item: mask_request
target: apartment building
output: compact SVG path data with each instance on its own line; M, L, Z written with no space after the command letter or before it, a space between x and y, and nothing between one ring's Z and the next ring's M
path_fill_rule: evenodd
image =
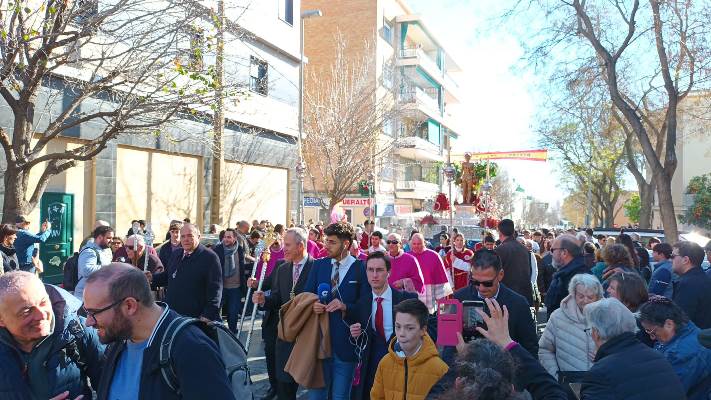
M338 31L357 54L361 44L367 41L373 45L372 60L376 73L371 80L380 90L393 92L403 111L397 121L382 127L384 140L394 140L394 149L387 159L376 162L375 195L376 216L381 227L422 210L427 200L433 199L443 188L442 164L446 161L447 145L461 134L454 126L448 107L461 101L455 76L462 71L443 43L430 31L425 18L416 14L403 0L302 0L302 11L320 9L324 16L308 20L305 24L304 47L308 62L306 69L322 69L330 63L334 48L334 39ZM343 207L357 224L365 219L364 212L367 207L351 200L359 195L355 194ZM314 218L319 217L317 203L311 200L305 214ZM317 187L306 187L307 195L313 199L322 196ZM309 91L308 78L305 90Z

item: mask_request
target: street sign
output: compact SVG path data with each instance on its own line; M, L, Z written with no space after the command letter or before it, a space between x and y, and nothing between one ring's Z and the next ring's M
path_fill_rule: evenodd
M317 197L304 197L303 203L304 207L320 207L321 205L320 199Z
M344 207L361 206L369 206L371 202L371 198L344 198L343 202L342 200L342 204Z
M385 217L392 217L396 216L394 204L379 204L377 205L376 206L376 216Z

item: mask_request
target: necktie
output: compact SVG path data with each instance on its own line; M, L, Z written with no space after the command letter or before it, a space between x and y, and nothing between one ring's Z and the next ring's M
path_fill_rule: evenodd
M375 299L377 304L376 308L375 319L375 325L377 333L385 340L388 340L385 338L384 325L384 319L382 303L383 299L382 297L378 297Z
M335 262L333 266L333 270L331 282L331 286L332 290L336 290L339 284L339 270L340 264L339 262Z
M293 279L292 284L295 286L298 281L300 275L301 269L301 264L299 263L297 264L295 264L293 270Z

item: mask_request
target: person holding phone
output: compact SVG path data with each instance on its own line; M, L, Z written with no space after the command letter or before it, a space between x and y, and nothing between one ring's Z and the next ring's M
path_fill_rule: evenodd
M488 250L480 250L475 255L471 267L469 285L455 292L452 297L461 301L483 301L487 299L496 299L498 303L508 308L510 316L509 323L509 330L511 337L534 356L538 358L538 340L535 327L527 300L503 284L504 272L501 261L496 252ZM488 307L484 306L484 311L489 312Z
M313 310L315 314L328 313L332 357L325 360L323 364L326 387L322 389L311 389L308 394L309 400L348 400L351 396L351 388L358 360L355 346L351 341L350 325L359 321L364 327L364 322L359 320L360 314L357 305L362 298L370 297L371 290L362 261L354 258L349 251L355 237L354 229L348 222L339 222L329 225L324 232L326 237L325 244L329 257L316 260L308 276L304 291L319 294L318 287L324 285L331 290L327 304L314 303Z
M36 249L34 245L37 243L44 243L50 237L51 231L51 223L46 219L41 225L39 233L34 234L29 231L30 221L24 216L20 215L15 220L15 224L17 228L16 237L14 244L19 264L19 268L24 271L35 273L36 269L36 265L33 261Z

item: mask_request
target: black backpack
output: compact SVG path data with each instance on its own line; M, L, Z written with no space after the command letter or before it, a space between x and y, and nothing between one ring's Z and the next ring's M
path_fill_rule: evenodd
M63 269L63 273L62 288L67 291L72 292L74 291L79 281L78 272L78 262L79 254L86 249L86 247L79 252L76 252L70 257L66 260ZM97 250L92 248L92 249L96 254L98 262L100 263L100 255Z
M252 382L247 360L247 354L242 344L227 327L218 322L212 322L206 323L198 319L186 317L179 317L170 322L161 339L159 351L159 362L163 379L173 392L181 395L180 386L172 362L173 340L185 328L191 325L196 325L218 345L220 356L224 363L228 380L236 399L247 400L254 399L252 387Z

